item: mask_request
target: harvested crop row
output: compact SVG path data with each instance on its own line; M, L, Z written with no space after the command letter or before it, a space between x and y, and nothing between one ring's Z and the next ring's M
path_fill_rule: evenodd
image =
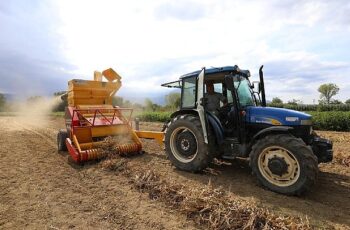
M334 163L335 162L341 165L348 167L350 167L350 157L349 155L345 155L345 154L340 153L336 155L334 159Z
M131 169L127 159L116 156L101 162L101 167L108 170L120 172L130 179L130 183L138 190L144 193L148 193L150 199L162 201L168 206L179 211L201 226L211 229L311 229L307 219L300 218L289 216L281 216L274 214L263 208L258 207L250 203L228 195L222 188L214 189L210 184L206 186L198 188L191 188L162 179L158 174L151 170L143 171L136 167Z

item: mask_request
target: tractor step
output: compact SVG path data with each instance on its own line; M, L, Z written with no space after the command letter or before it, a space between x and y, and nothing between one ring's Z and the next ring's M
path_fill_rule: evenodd
M239 142L237 138L225 138L224 141L223 145L224 153L222 156L223 159L235 159L238 155L239 157L240 153Z

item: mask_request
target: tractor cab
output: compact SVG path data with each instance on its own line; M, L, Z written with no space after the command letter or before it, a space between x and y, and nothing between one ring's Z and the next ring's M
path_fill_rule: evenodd
M207 129L209 120L211 128L217 133L223 133L224 135L217 135L217 142L222 143L226 137L234 138L238 138L242 137L239 132L241 125L243 127L242 118L245 114L245 109L249 106L256 106L261 104L259 95L253 91L253 85L249 82L250 72L247 70L242 70L237 66L227 66L218 68L204 69L186 74L181 76L179 80L163 84L161 86L172 88L177 88L181 89L181 101L179 113L190 113L194 111L199 114L201 121L205 138L205 143L208 143ZM224 98L220 103L215 110L208 108L209 100L210 95L208 91L208 85L213 85L215 95Z

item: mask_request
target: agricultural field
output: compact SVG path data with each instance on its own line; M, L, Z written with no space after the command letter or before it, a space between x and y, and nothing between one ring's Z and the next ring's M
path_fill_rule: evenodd
M260 187L252 175L247 160L237 159L229 162L216 161L201 174L192 174L176 170L166 158L164 151L152 140L144 140L144 154L125 158L113 157L79 166L69 161L67 152L57 152L56 139L57 130L64 127L64 118L55 116L34 118L10 116L0 116L1 135L0 140L0 229L244 229L320 229L350 229L350 132L317 131L317 133L334 141L335 158L332 163L321 164L317 184L308 192L300 197L285 196L268 191ZM141 122L141 129L159 131L163 123L155 122Z

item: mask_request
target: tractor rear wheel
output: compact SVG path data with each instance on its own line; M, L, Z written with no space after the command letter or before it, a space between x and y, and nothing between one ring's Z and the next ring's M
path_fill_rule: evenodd
M253 147L250 156L250 164L253 172L257 177L259 182L265 187L276 192L289 195L299 195L310 188L315 182L318 172L317 159L310 148L300 139L288 134L282 134L278 135L269 135L257 141Z
M67 131L66 131L62 129L60 129L57 135L57 141L58 151L67 151L67 147L65 141L68 136Z
M199 118L195 116L191 115L180 115L172 119L170 122L169 122L165 131L165 147L166 153L169 159L175 167L181 170L193 172L197 172L202 170L206 168L212 159L212 154L209 153L209 147L204 141L204 137L201 124Z

